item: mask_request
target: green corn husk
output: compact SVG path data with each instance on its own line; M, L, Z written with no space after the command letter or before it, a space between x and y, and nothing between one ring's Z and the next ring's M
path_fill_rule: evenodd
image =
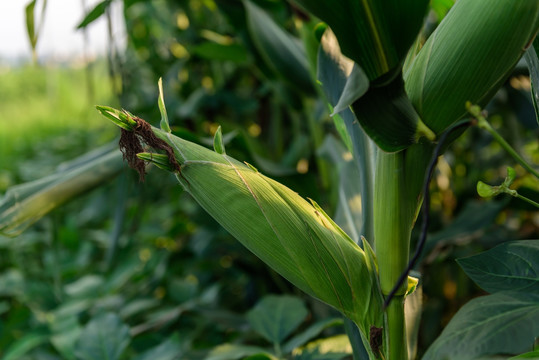
M296 0L301 6L328 24L336 35L339 41L343 54L355 61L365 72L371 81L391 72L398 73L402 63L410 47L413 43L422 25L429 1L425 0L343 0L336 1L324 0Z
M383 327L382 299L376 278L376 264L315 203L311 204L290 189L258 172L252 166L241 163L225 154L212 151L153 127L153 133L173 148L176 160L181 164L181 173L176 173L179 182L207 212L254 254L300 289L332 306L354 321L366 336L371 326ZM121 121L129 129L125 113L102 107L97 108L108 117L117 115L115 122ZM153 161L161 168L172 170L165 165L166 157L157 155L142 154L138 157Z
M439 26L429 38L405 74L406 92L426 125L438 134L447 128L466 114L465 102L469 101L484 106L503 83L537 33L539 26L539 0L458 0Z

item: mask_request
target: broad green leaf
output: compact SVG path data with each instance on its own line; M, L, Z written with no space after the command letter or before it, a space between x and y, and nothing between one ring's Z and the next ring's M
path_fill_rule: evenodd
M488 0L465 0L456 2L447 15L422 48L405 75L406 91L413 104L426 126L438 135L466 114L466 101L484 106L501 86L539 29L539 1L529 1L499 0L495 2Z
M73 282L65 285L64 290L66 294L73 298L82 298L86 297L90 295L94 295L99 292L101 287L105 282L102 276L92 274L82 276Z
M391 72L399 72L401 63L418 34L428 7L428 0L376 0L343 0L339 1L323 0L296 0L300 5L328 24L336 35L342 50L343 54L355 61L365 72L371 81Z
M469 201L464 207L453 221L453 222L440 231L429 236L426 242L424 250L424 254L429 254L436 246L445 245L458 241L464 237L481 231L493 224L497 216L507 204L507 200L503 201Z
M520 241L513 241L504 243L480 254L456 260L470 278L482 288L491 293L507 290L539 294L539 240L524 240Z
M535 109L536 119L539 125L539 38L536 37L532 45L528 49L525 54L524 58L526 59L529 71L531 84L531 93L532 103Z
M362 200L360 189L362 184L357 180L362 178L356 162L352 159L352 154L344 149L343 145L331 135L327 135L321 147L319 148L318 153L335 166L335 168L339 175L338 198L338 203L334 218L337 224L358 244L362 233L361 228L363 225Z
M513 292L499 292L494 294L473 299L463 306L451 320L442 333L429 348L423 358L425 360L436 360L441 359L454 360L466 360L479 358L480 356L500 354L518 354L529 350L533 345L536 337L539 332L539 294L532 294Z
M421 120L405 92L404 85L400 72L390 83L380 87L371 86L369 90L360 98L352 104L353 111L360 124L364 130L369 136L383 151L390 152L396 152L405 149L418 142L419 138L423 136L427 137L431 141L435 140L435 135Z
M292 352L296 348L306 344L306 342L317 336L323 331L328 328L336 326L343 325L343 319L330 319L319 321L310 326L305 330L293 337L285 343L282 347L283 352L286 353Z
M358 191L361 196L361 221L355 224L357 234L363 234L372 242L374 238L372 228L372 189L374 178L374 161L376 157L375 146L359 125L356 118L350 109L346 109L333 117L340 135L352 155L360 176L353 181L349 179L344 181L351 182L358 187ZM347 77L353 69L353 62L342 54L334 34L330 30L326 30L322 37L318 54L318 62L317 77L331 108L337 103L345 86ZM355 241L360 240L353 236ZM351 231L349 234L354 235Z
M251 310L247 313L247 318L252 327L256 331L270 342L275 344L279 344L299 326L305 319L308 314L308 312L302 301L298 298L290 296L271 296L266 296Z
M345 317L344 322L346 333L352 346L353 360L370 360L369 354L366 349L370 347L367 337L363 336L362 333L354 322Z
M248 0L243 0L247 13L247 23L250 34L258 51L264 60L272 69L275 73L291 85L303 92L307 94L313 94L315 93L313 84L309 70L309 65L306 53L304 48L298 39L289 34L282 29L260 8Z
M326 338L316 340L308 344L304 347L294 352L294 360L336 360L350 357L351 351L350 339L346 335L342 334Z
M173 360L180 359L183 351L183 345L180 339L180 336L177 332L172 335L158 345L145 351L141 354L132 360Z
M335 106L333 111L332 116L339 113L343 110L348 108L358 99L366 93L369 87L369 80L361 68L355 63L351 72L346 81L345 85L338 102Z
M352 80L354 64L351 60L345 57L342 53L334 33L327 29L322 37L318 58L318 68L317 77L331 106L335 107L340 103L339 108L332 111L341 115L348 130L348 136L357 139L357 146L362 149L358 152L354 151L354 157L360 162L360 156L371 157L366 154L360 154L368 151L368 142L357 128L358 121L362 128L377 145L385 151L393 152L407 148L418 140L422 136L426 136L433 141L434 135L421 121L413 106L408 99L404 90L404 85L400 73L396 74L392 80L382 86L376 86L373 82L369 85L364 77L360 76L360 80ZM353 102L352 107L354 114L349 113L348 105L350 100L356 99L359 94L359 99ZM356 84L359 92L355 93L347 88L351 84ZM347 143L347 135L342 135ZM345 109L339 113L340 109Z
M213 349L209 354L204 360L231 360L242 359L248 356L254 355L256 354L267 353L266 349L254 346L250 346L235 344L223 344Z
M75 343L79 338L81 331L81 327L78 321L78 317L75 315L71 315L67 316L52 316L49 326L52 334L50 341L57 350L62 356L63 359L75 359Z
M77 25L77 29L79 29L84 28L104 14L111 2L111 0L106 0L99 2L91 11L87 13L82 21Z
M209 40L189 49L192 54L205 59L216 61L230 61L238 64L242 64L248 62L248 52L241 44L220 44Z
M47 334L40 333L36 332L32 332L26 334L22 337L14 342L8 347L3 355L2 360L17 360L23 358L27 353L35 348L40 345L46 343L49 339Z
M431 9L433 10L436 15L438 19L438 21L441 21L445 16L450 9L454 4L456 0L431 0L430 5Z
M119 317L112 313L105 313L93 318L83 329L79 339L76 344L75 353L78 359L87 360L103 359L104 360L119 360L130 342L129 327L123 323Z
M54 209L84 193L115 177L123 168L121 152L117 150L111 151L109 146L84 155L59 169L56 173L35 181L15 186L9 189L0 201L0 234L8 236L16 236L22 232L29 226Z

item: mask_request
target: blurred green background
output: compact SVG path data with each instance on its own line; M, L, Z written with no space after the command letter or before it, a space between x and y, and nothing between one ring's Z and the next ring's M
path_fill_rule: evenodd
M114 176L41 219L16 238L0 236L0 358L5 359L61 359L92 358L86 344L95 340L94 324L117 330L118 337L110 340L118 350L116 359L205 359L222 343L270 346L244 315L267 294L289 294L300 298L310 311L297 332L321 320L339 316L332 309L300 293L236 242L181 189L172 175L151 167L144 185L133 171L124 166ZM124 108L158 126L157 81L162 76L169 120L175 134L210 147L213 134L221 124L230 155L247 162L306 197L314 198L332 216L337 205L338 167L325 159L323 141L340 141L323 99L310 88L299 88L282 75L259 49L248 26L241 0L169 0L149 1L125 0L121 2L127 41L126 49L109 48L106 56L80 64L24 63L0 67L0 201L10 187L56 173L64 163L118 140L118 129L96 113L95 104ZM526 204L506 197L489 200L479 199L474 189L478 179L494 185L504 180L506 165L517 169L519 192L537 200L539 196L538 185L485 132L473 127L455 142L439 163L432 186L432 217L429 237L421 265L424 306L418 349L421 355L463 303L482 293L455 263L455 258L474 254L510 239L533 239L539 235L539 214ZM488 108L492 125L535 166L539 163L538 126L530 99L530 85L525 65L521 63ZM313 44L312 26L318 22L285 1L257 0L274 22L308 46ZM88 28L93 20L106 18L110 1L100 2L86 18ZM429 24L435 26L451 2L434 1ZM317 338L345 333L339 324L313 336ZM334 358L346 358L347 346L340 346Z

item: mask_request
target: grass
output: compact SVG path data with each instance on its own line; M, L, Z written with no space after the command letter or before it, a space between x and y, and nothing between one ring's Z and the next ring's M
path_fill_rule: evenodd
M52 153L64 152L68 157L75 157L96 146L113 138L116 133L114 127L104 121L95 109L94 104L115 103L109 84L105 64L98 61L94 67L92 83L94 89L91 95L88 90L88 83L84 67L66 66L35 66L29 65L12 68L0 68L0 132L0 193L4 192L6 187L22 179L18 170L23 170L20 164L35 158L45 157Z

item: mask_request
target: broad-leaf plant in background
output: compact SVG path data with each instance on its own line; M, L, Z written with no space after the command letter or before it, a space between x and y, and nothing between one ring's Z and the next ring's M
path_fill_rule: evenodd
M425 0L341 0L299 0L292 2L303 18L316 17L321 23L312 19L299 24L305 36L302 42L282 29L253 2L243 0L245 21L255 49L271 71L287 80L294 90L325 98L345 147L353 154L361 190L361 221L341 227L315 202L306 200L289 188L265 176L252 165L237 160L227 154L220 128L215 133L213 151L174 135L169 125L161 83L159 89L160 130L127 111L105 106L96 107L102 114L121 128L120 146L125 159L144 177L146 161L174 173L178 182L209 214L255 255L301 290L339 310L352 325L347 328L356 359L406 359L415 357L416 327L408 325L419 323L417 304L421 284L408 274L420 255L428 224L429 184L438 156L468 127L485 115L470 105L485 106L527 50L531 73L537 72L537 55L531 45L539 29L539 0L458 0L428 39L422 25L430 3ZM539 273L538 239L506 243L485 253L458 261L466 273L482 288L491 294L471 301L462 308L424 355L425 359L471 359L499 354L520 354L531 350L539 330L539 292L537 277L532 275ZM413 255L410 251L410 236L423 205L424 217L418 249ZM284 338L265 333L260 322L265 318L254 310L250 313L253 327L268 340L280 346ZM241 348L243 356L283 356L282 352L260 355L257 348ZM12 229L13 214L0 219L0 229ZM208 358L239 358L220 357L218 347Z

